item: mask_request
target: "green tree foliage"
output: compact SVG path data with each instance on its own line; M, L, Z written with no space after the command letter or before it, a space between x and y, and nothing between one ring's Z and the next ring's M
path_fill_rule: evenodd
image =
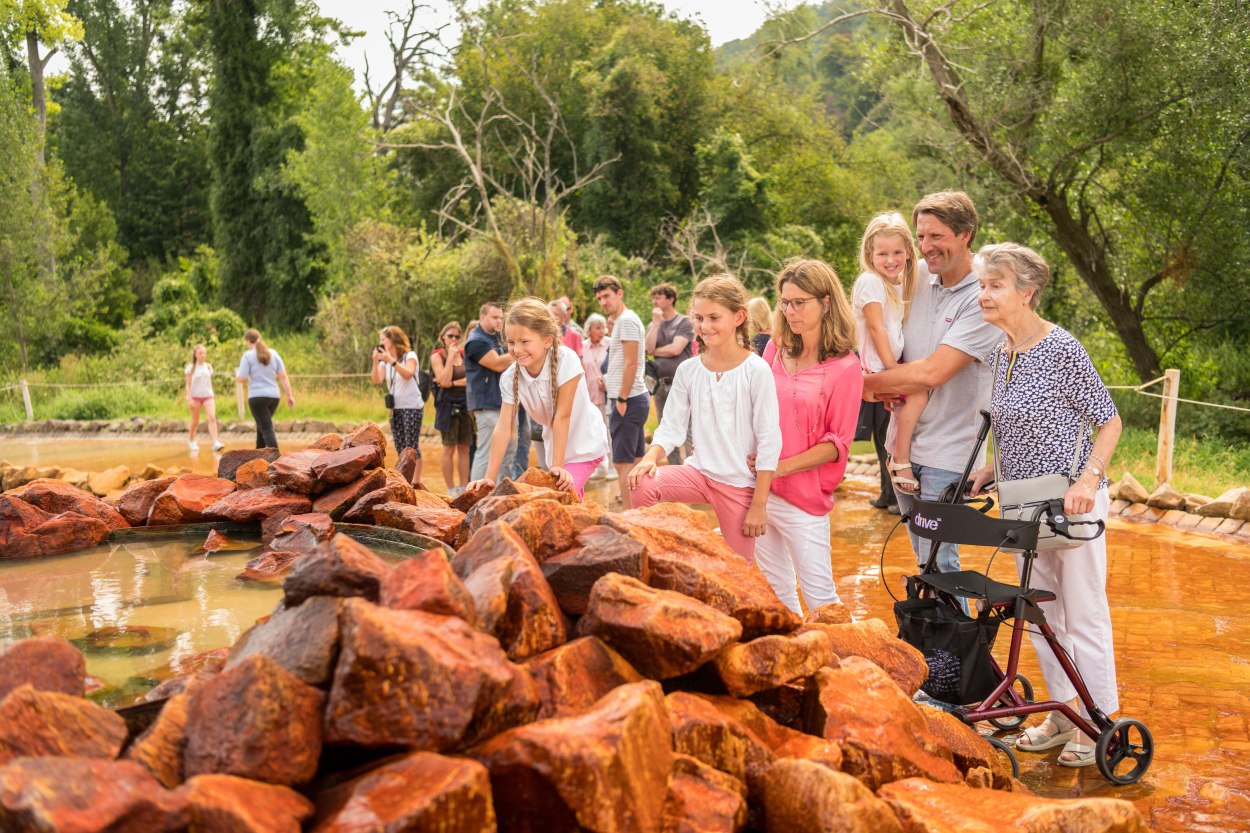
M209 235L207 129L202 101L206 82L205 67L198 54L193 21L170 0L141 0L123 5L115 0L72 0L69 7L83 23L84 39L69 48L70 66L68 80L52 94L61 111L52 121L50 144L75 184L106 203L117 220L118 240L135 262L160 261L189 252Z

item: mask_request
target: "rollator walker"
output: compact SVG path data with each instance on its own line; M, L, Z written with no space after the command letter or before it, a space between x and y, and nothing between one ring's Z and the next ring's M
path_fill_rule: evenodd
M1132 718L1109 719L1095 704L1074 663L1053 632L1039 604L1057 599L1054 591L1029 586L1042 523L1057 535L1074 540L1091 540L1105 533L1103 521L1069 521L1060 500L1039 501L1028 522L988 516L995 503L990 497L967 499L970 472L989 431L990 414L982 410L983 424L957 490L953 484L936 502L913 498L912 511L901 519L913 533L932 542L923 571L906 579L907 599L896 602L895 614L900 626L899 636L927 655L931 673L920 689L970 726L984 720L1003 732L1019 728L1029 714L1058 711L1095 742L1095 763L1104 777L1115 785L1135 784L1146 774L1153 757L1153 737L1144 723ZM1032 685L1018 670L1024 632L1032 627L1041 634L1075 688L1089 718L1067 704L1055 701L1034 702ZM941 543L992 547L1017 552L1021 558L1019 586L1001 583L978 571L937 572L937 553ZM1012 630L1006 668L1001 667L991 653L998 626L1005 622ZM1013 749L996 737L986 739L1009 757L1014 775L1020 773ZM1079 535L1071 527L1097 525L1092 535ZM968 600L977 618L967 616L962 600Z

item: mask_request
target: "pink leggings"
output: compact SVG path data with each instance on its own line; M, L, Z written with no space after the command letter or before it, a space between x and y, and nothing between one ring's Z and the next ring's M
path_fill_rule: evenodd
M634 507L645 508L661 501L673 501L687 503L709 503L713 507L726 543L749 563L754 564L755 539L742 535L743 524L754 495L754 489L750 487L736 487L712 480L692 466L683 464L662 466L656 469L654 474L643 479L639 486L630 492Z
M601 456L595 460L582 462L566 463L563 467L573 479L574 490L578 496L584 500L584 488L590 477L605 457Z

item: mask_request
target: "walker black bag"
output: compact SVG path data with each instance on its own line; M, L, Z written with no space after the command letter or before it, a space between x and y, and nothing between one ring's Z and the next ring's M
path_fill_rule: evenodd
M986 617L973 619L956 609L935 599L906 599L895 603L894 611L899 630L898 636L923 653L930 671L921 689L934 699L956 705L966 705L979 702L992 692L1000 680L992 668L990 651L996 638L999 622Z

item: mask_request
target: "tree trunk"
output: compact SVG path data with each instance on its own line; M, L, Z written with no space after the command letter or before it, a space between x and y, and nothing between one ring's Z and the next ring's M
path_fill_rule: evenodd
M45 166L46 106L44 74L45 61L39 57L38 36L35 30L26 32L26 40L28 60L32 92L32 105L36 113L38 128L38 134L36 146L40 170Z

